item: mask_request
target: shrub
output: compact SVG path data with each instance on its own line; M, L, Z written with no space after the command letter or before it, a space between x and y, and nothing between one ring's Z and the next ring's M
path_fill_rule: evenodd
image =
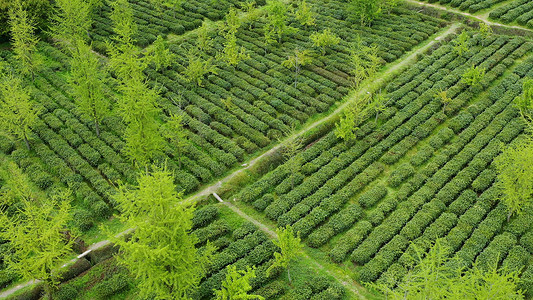
M374 205L379 201L384 198L387 194L387 189L384 185L378 184L366 192L362 195L360 197L358 201L360 205L364 208L368 208Z
M387 180L387 184L393 188L397 187L408 178L412 176L415 172L414 168L408 163L404 163L391 173L388 179Z

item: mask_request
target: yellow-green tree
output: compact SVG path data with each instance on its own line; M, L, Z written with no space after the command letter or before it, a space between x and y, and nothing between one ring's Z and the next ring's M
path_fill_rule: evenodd
M43 281L46 293L50 300L54 288L59 283L57 275L54 271L67 254L71 253L73 239L67 239L65 234L67 223L71 220L70 191L65 191L58 192L50 197L31 197L36 195L27 189L32 188L27 185L24 187L18 187L13 193L7 194L15 200L6 199L5 193L2 201L16 201L20 207L15 213L10 214L0 209L0 237L4 240L8 241L7 246L11 255L6 257L8 268L13 270L27 280L37 279ZM16 171L17 167L12 163L9 167L8 175L15 177L8 180L18 182L27 182L23 173Z
M120 247L120 253L117 257L118 262L126 266L137 280L137 286L140 296L152 299L185 299L197 286L206 273L206 268L213 251L212 247L208 244L207 248L200 253L195 247L197 240L196 236L190 233L192 228L193 206L183 202L182 194L177 192L173 177L170 172L163 168L156 168L149 174L140 173L138 180L138 185L134 187L124 185L120 186L114 198L121 213L118 217L128 228L135 228L129 239L116 238L112 240Z
M514 102L517 107L520 111L522 117L530 127L533 123L533 78L528 78L524 80L523 85L522 94L515 98Z
M100 132L99 125L102 120L110 111L111 103L105 92L105 82L107 78L106 72L100 66L99 60L91 50L90 46L86 44L83 40L79 39L72 51L72 56L70 66L70 76L69 81L77 107L84 116L91 119L94 123L97 136L100 136Z
M533 204L533 141L528 137L504 149L502 153L495 160L496 167L498 172L498 182L497 186L501 189L502 193L501 201L508 207L508 221L512 215L524 212L526 208Z
M277 228L276 232L279 238L273 242L280 248L280 252L274 252L275 259L274 263L267 269L267 275L275 268L279 267L286 268L289 281L291 283L290 270L290 264L298 257L302 254L303 245L302 245L299 233L295 233L292 226L288 225L284 228Z
M303 50L295 49L293 54L288 56L286 60L282 62L282 66L287 67L285 68L293 69L295 73L295 80L294 84L296 88L297 84L298 77L301 71L301 67L310 64L313 60L313 59L309 50Z
M413 243L415 265L407 274L398 280L386 278L380 283L367 284L368 287L381 293L388 299L392 300L413 299L489 299L500 300L523 299L523 293L517 287L520 280L518 270L498 269L496 265L486 271L474 264L473 268L465 270L453 267L450 249L443 240L437 240L426 253L417 245Z
M56 0L55 3L57 8L52 18L53 25L51 28L51 32L53 36L64 48L69 49L77 46L78 41L87 41L89 30L92 24L91 19L91 12L92 10L91 3L84 0Z
M39 117L39 112L32 102L29 91L25 88L22 80L18 77L9 74L0 78L0 129L7 135L23 140L28 150L30 150L29 136Z
M226 278L223 282L220 290L215 291L215 296L217 300L236 300L257 299L262 300L265 298L258 295L249 295L248 293L252 288L250 284L250 280L256 277L255 273L255 269L249 266L244 270L237 270L235 265L229 265L226 269Z
M325 29L321 32L316 32L312 34L311 34L310 38L313 43L314 46L321 49L321 50L322 55L325 55L327 51L327 48L336 45L340 43L341 39L328 28L326 29Z
M9 23L11 30L11 36L14 55L17 60L20 72L24 75L29 75L33 78L39 64L36 54L38 39L34 34L35 26L28 13L24 8L22 0L14 0L12 5L9 10Z

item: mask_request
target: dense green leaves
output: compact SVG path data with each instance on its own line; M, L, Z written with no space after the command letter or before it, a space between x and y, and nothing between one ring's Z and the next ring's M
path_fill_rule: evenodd
M184 299L196 288L206 273L206 268L213 250L209 247L201 253L195 247L198 238L190 233L192 222L194 207L182 202L182 194L177 192L172 175L168 170L155 168L152 173L139 175L138 185L132 188L124 185L120 187L114 197L121 213L118 217L129 228L135 228L129 239L115 238L114 242L120 247L121 253L117 258L120 263L126 266L138 281L138 288L141 295L158 299Z

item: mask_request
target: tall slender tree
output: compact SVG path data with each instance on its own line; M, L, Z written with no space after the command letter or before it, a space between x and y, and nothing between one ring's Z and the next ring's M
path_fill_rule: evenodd
M19 191L12 194L20 205L20 209L12 215L0 209L0 238L6 240L8 249L12 254L7 257L8 268L13 270L27 280L39 279L44 282L47 296L51 300L54 287L58 284L57 272L53 272L58 265L72 249L73 239L66 239L64 232L68 223L71 219L70 208L70 191L65 191L58 192L50 197L27 197L32 192L28 191L21 191L19 186ZM17 167L10 165L12 169Z
M91 3L85 0L57 0L55 1L57 8L52 18L53 25L51 29L52 35L65 49L72 49L78 46L77 45L78 41L87 41L89 30L92 24L91 17Z
M39 111L34 105L31 100L29 91L25 88L21 79L11 74L9 74L0 78L0 127L4 133L24 141L28 150L30 150L29 136L39 117Z
M134 187L121 186L114 197L118 204L117 208L122 213L117 217L129 227L135 229L129 239L114 238L113 240L120 248L120 253L117 257L118 262L126 266L138 281L137 287L141 297L147 297L153 299L185 299L198 285L206 273L206 268L213 251L212 247L208 244L207 248L201 252L195 248L198 238L191 232L194 207L182 201L182 194L177 192L173 177L170 172L163 168L156 168L149 174L139 174L138 185Z
M533 140L529 137L513 145L508 147L495 159L496 167L498 171L498 184L503 194L501 199L508 209L508 222L512 215L523 213L529 206L533 205Z
M526 78L523 83L523 87L521 95L515 98L514 102L516 106L520 111L522 117L531 128L529 129L533 130L533 78Z
M268 0L265 7L266 13L266 23L264 29L265 39L267 43L271 43L277 40L273 38L277 36L278 43L281 43L282 37L287 34L297 31L297 29L289 25L289 19L290 13L287 4L280 0Z
M256 277L255 273L255 269L249 266L244 270L237 270L235 265L229 265L226 269L227 272L225 281L222 282L222 286L220 290L215 291L216 300L238 300L255 299L264 300L264 297L257 295L249 295L248 292L253 288L250 284L250 280Z
M187 144L187 134L185 129L183 126L183 116L179 115L171 114L170 118L163 127L163 136L170 140L172 147L176 149L179 169L181 169L182 165L181 154L184 148Z
M268 275L274 268L278 267L282 267L287 269L287 273L289 282L292 282L290 275L290 265L298 256L302 255L303 246L301 243L299 232L295 233L293 229L289 224L284 228L277 228L276 232L278 236L278 240L273 241L279 247L281 252L274 252L275 259L274 263L266 270Z
M31 75L32 79L33 79L39 65L39 61L37 55L36 55L38 39L34 34L35 28L34 24L26 10L24 9L22 0L14 0L9 10L9 22L11 30L12 43L13 51L17 60L20 72L24 75Z
M90 46L80 39L76 41L75 47L72 51L72 57L70 65L70 72L71 76L69 82L78 108L82 114L94 121L95 129L97 136L100 136L100 132L99 125L102 120L110 111L111 103L105 92L105 83L107 75L104 69L100 67L99 60L91 50Z
M295 79L294 84L296 88L297 85L298 77L301 71L301 67L310 64L313 60L309 50L303 50L295 49L293 54L288 56L286 60L282 62L282 66L286 67L290 69L293 69L295 73Z

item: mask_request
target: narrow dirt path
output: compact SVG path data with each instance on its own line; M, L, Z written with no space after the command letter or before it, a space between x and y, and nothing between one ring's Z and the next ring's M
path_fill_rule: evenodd
M221 186L266 157L270 156L281 148L284 144L293 140L301 136L306 132L336 117L351 103L356 99L367 93L373 92L391 76L396 72L407 66L416 60L417 55L423 53L440 40L455 32L460 24L453 24L443 32L434 35L433 39L422 46L409 52L391 64L389 64L387 69L377 74L376 78L372 81L368 80L358 91L352 93L345 98L340 106L328 115L306 126L292 135L287 137L278 144L266 152L251 160L247 163L243 164L243 168L239 169L228 175L219 181L186 198L185 201L193 201L216 192ZM22 289L35 283L33 280L21 284L0 293L0 299L5 298ZM348 281L340 278L334 274L329 270L316 262L316 264L334 277L349 289L358 294ZM96 250L106 246L111 242L108 240L104 240L89 246L89 249ZM128 229L116 235L120 236L132 230ZM268 227L262 227L258 224L254 223L262 229L268 230ZM235 209L239 209L234 206Z
M324 271L340 283L347 289L349 290L360 299L367 299L363 297L357 288L355 288L355 285L347 274L344 279L337 275L311 257L304 251L303 256L314 264L314 268L316 268ZM273 239L277 239L278 237L276 233L267 226L247 214L231 203L224 201L222 204L226 206L232 210L236 214L257 226L260 230L264 232L268 235Z
M447 30L441 33L425 45L409 53L406 57L402 57L391 65L385 72L379 73L373 81L368 81L362 88L346 97L342 104L330 114L306 126L295 133L287 137L278 144L266 152L251 160L247 163L243 164L244 167L230 174L219 181L188 197L187 200L191 200L209 195L216 191L225 183L229 181L242 172L248 169L266 157L270 156L281 148L285 144L301 136L306 132L313 129L326 122L331 120L340 114L354 100L362 96L366 93L371 93L397 71L405 67L416 60L417 55L423 53L440 40L453 33L459 28L459 24L452 24Z
M458 14L476 19L489 25L499 26L509 28L522 30L527 31L533 33L533 30L525 27L513 25L508 25L488 20L488 15L477 15L466 12L461 11L457 9L443 6L438 4L432 3L427 3L414 0L406 0L406 2L418 5L419 6L431 7L437 9L452 12Z

